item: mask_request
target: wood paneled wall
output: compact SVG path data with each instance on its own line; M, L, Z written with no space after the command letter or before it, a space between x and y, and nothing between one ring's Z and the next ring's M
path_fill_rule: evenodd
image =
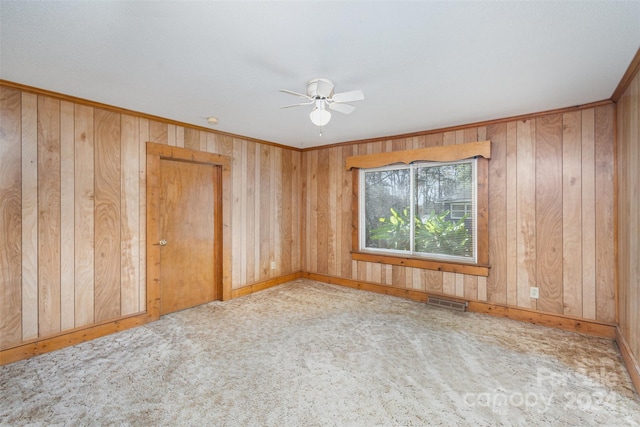
M303 231L303 270L312 273L440 294L605 322L616 322L614 224L614 104L585 109L424 135L314 149L303 152ZM487 278L351 260L351 226L352 172L345 171L345 159L349 156L470 142L492 140L492 157L489 163L489 244L491 271ZM529 297L530 286L540 287L540 298L536 300Z
M232 285L234 289L297 272L301 269L300 250L300 174L301 152L154 120L0 85L0 349L74 329L145 311L145 163L145 142L150 141L232 156L232 249Z
M640 304L640 73L637 73L617 103L618 149L618 256L619 288L619 328L635 359L636 363L640 363L640 318L639 310ZM640 375L640 364L636 366L637 371L636 375Z

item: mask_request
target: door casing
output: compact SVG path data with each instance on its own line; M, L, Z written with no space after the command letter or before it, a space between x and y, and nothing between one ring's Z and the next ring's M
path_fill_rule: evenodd
M214 166L214 181L218 187L214 189L215 196L214 201L214 210L222 214L214 215L214 259L216 275L214 279L216 288L215 293L221 300L227 300L231 298L231 190L231 158L227 156L197 151L179 147L147 142L146 201L147 205L146 213L147 231L146 235L147 305L147 314L153 319L158 319L160 315L160 246L156 244L162 239L160 227L160 196L161 192L160 183L160 159L180 161L210 165Z

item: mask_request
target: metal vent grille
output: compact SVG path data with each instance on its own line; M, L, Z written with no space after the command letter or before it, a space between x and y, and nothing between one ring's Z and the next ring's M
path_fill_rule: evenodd
M435 306L447 308L458 311L466 311L467 305L468 304L466 301L462 301L452 300L444 298L438 297L429 297L427 303L427 304Z

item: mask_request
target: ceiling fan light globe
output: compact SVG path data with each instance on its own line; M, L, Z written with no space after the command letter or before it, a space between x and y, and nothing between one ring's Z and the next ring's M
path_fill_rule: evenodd
M331 113L328 111L322 108L315 107L310 114L310 118L313 124L317 126L321 127L325 125L330 121L331 117Z

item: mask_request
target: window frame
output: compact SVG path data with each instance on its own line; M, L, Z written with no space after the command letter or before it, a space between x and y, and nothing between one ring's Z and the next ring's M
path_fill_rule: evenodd
M457 203L466 205L471 204L471 211L473 211L473 205L477 206L476 190L477 186L477 158L472 158L446 162L423 161L419 162L413 162L407 165L401 164L389 165L376 168L367 168L359 169L359 185L364 185L367 173L404 170L408 171L410 183L409 189L409 217L411 221L409 235L410 246L409 250L403 250L384 248L366 247L367 233L365 227L359 227L359 244L363 251L394 256L398 255L438 261L468 263L476 263L477 259L477 214L471 217L473 225L470 231L473 244L473 257L466 257L453 255L422 252L415 250L415 222L414 224L417 185L415 176L417 169L422 168L436 167L466 163L472 164L472 179L473 185L471 203ZM366 198L365 194L359 194L359 223L364 223L366 214L365 210Z
M351 254L353 260L404 266L440 271L482 276L488 276L490 267L488 256L488 160L490 156L491 141L483 141L457 145L432 147L419 149L354 156L348 157L346 161L347 170L352 170L352 249ZM473 157L477 158L476 171L476 187L477 217L476 262L455 261L400 254L383 253L360 248L360 199L359 195L360 169L373 169L400 163L408 164L421 161L438 162L448 162L468 159Z

